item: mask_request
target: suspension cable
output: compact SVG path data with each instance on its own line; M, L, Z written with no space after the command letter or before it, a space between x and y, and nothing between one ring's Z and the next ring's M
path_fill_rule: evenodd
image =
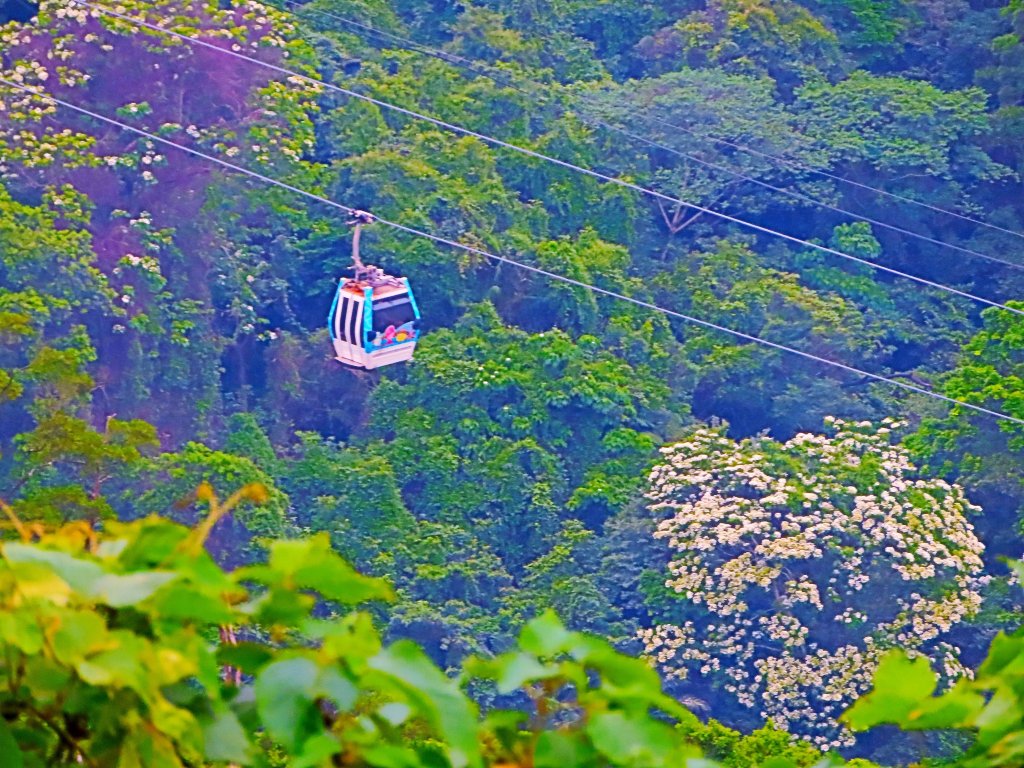
M1024 420L998 411L950 397L916 385L894 379L791 347L670 309L630 296L603 288L453 240L382 218L374 215L375 221L391 228L461 250L560 282L578 287L659 313L822 364L996 418L1024 426ZM20 91L118 128L207 161L237 173L354 215L358 210L320 195L217 157L45 93L32 87L16 83L0 78L0 84Z
M1014 269L1024 271L1024 264L997 257L963 246L937 239L872 217L866 216L787 188L779 186L721 164L706 160L694 155L641 135L633 133L621 127L600 120L595 123L638 141L688 159L700 165L714 169L748 182L819 208L828 210L919 240Z
M722 139L658 118L646 111L640 111L640 116L665 127L686 132L694 137L733 148L806 172L818 174L833 180L869 190L878 194L916 205L978 225L1023 238L1024 233L1008 229L863 183L854 181L786 158ZM939 240L841 208L802 194L778 188L743 175L729 168L712 164L687 153L658 144L646 137L634 135L615 125L596 120L601 127L640 142L650 144L733 175L805 201L909 236L1018 269L1024 269L1023 265ZM444 51L335 13L317 8L311 8L294 0L279 0L284 4L296 9L295 13L309 13L325 17L365 31L380 38L391 40L406 48L462 67L497 82L494 73L486 70L471 59ZM506 80L500 84L535 98L537 96Z
M84 0L70 0L70 2L122 20L137 27L144 28L246 61L320 88L326 88L398 113L537 159L668 202L686 206L701 213L851 261L875 270L885 272L989 306L996 307L1024 316L1024 311L950 286L848 254L842 251L794 236L644 187L640 185L562 160L408 109L256 58L242 52L234 51L98 5Z
M316 8L312 8L295 0L277 0L296 10L288 12L297 15L304 13L310 13L333 19L362 30L383 39L391 40L406 48L447 62L464 66L482 76L492 78L492 75L468 58L442 51L401 36L350 18Z
M866 190L909 204L918 206L980 226L1024 239L1024 233L997 225L938 206L903 195L895 193L816 168L797 161L762 151L737 142L733 142L651 116L651 120L666 127L681 130L693 136L776 162L798 170L815 174L842 183Z

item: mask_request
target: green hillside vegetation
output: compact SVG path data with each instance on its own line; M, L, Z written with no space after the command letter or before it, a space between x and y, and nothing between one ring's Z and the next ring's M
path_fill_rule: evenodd
M604 639L568 630L550 610L525 623L513 648L492 657L470 656L455 680L438 668L421 647L407 639L385 644L374 626L374 608L396 599L386 581L360 575L331 549L327 535L269 542L267 560L226 572L205 548L214 527L244 503L267 504L266 488L247 484L222 503L205 483L195 493L209 513L193 530L155 516L130 523L111 523L102 534L80 520L53 531L20 520L6 504L3 509L20 539L2 544L0 638L5 661L0 696L0 745L6 766L300 766L331 765L480 767L485 766L807 766L818 763L819 751L768 727L745 737L713 721L705 724L661 689L658 675L644 662L619 653ZM978 681L961 685L940 699L930 698L936 683L925 662L891 655L882 659L876 689L849 713L850 723L862 727L887 720L913 727L957 727L982 715L983 725L969 765L1006 765L1003 756L1019 755L1020 704L1011 670L1020 657L1019 638L1000 635ZM466 691L486 689L519 705L480 712ZM986 707L981 692L995 688L998 693Z
M287 3L0 1L0 497L6 510L0 592L0 758L18 745L22 765L523 765L813 765L820 759L1023 765L1015 666L1021 602L1007 559L1024 553L1024 6L999 0L569 0L316 0ZM414 361L365 372L334 362L325 321L335 286L351 262L347 207L465 246L463 250L377 222L362 231L363 257L409 279L424 318ZM202 154L334 202L341 209L232 170ZM226 515L211 495L241 489ZM123 125L45 100L46 94ZM928 734L866 728L885 722ZM649 307L734 330L739 337ZM570 279L565 283L483 253Z

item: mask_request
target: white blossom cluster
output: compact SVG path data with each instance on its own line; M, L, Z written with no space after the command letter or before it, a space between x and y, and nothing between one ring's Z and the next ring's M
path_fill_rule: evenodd
M120 45L136 45L142 38L151 52L167 53L168 65L189 55L188 45L182 40L146 32L124 20L60 0L41 0L38 16L30 22L0 25L0 49L8 52L15 61L1 72L4 78L45 93L56 84L69 88L86 84L91 76L73 65L76 61L103 60ZM296 38L296 28L287 15L262 3L248 2L229 8L204 0L152 0L146 3L124 2L109 6L112 11L207 40L227 39L230 49L250 55L263 48L277 51L270 57L295 58L290 67L302 70L309 69L306 43ZM13 89L0 89L0 112L5 112L6 126L0 123L0 179L12 176L15 168L30 169L61 163L67 167L89 165L136 170L145 185L158 181L152 167L163 163L163 158L152 152L133 161L132 156L93 156L89 151L95 140L88 134L52 137L54 130L42 121L58 109L53 105ZM261 141L250 142L234 136L230 147L217 141L218 131L191 126L188 135L202 143L217 143L217 149L231 157L250 150L260 162L270 163L281 157L294 164L313 143L313 129L307 113L316 110L316 95L321 88L305 80L290 78L287 84L274 81L256 89L254 96L267 119L259 125ZM146 111L140 103L128 102L121 106L121 115L143 117ZM288 131L281 131L281 122L269 119L284 111L293 119ZM31 131L17 128L18 123L32 125Z
M662 624L640 631L648 656L671 677L703 676L766 719L826 750L851 744L852 736L836 719L855 697L868 689L880 655L893 645L928 655L949 681L966 673L955 648L940 638L978 611L987 577L983 572L982 546L966 517L974 508L957 485L916 478L906 449L892 443L892 431L903 425L887 421L879 426L828 419L831 435L800 434L783 444L762 437L735 442L718 429L699 429L684 441L661 449L662 459L649 476L648 507L658 518L655 537L664 540L673 552L665 584L676 599L666 598Z
M155 275L160 275L160 265L158 259L151 256L140 256L130 253L121 258L121 263Z

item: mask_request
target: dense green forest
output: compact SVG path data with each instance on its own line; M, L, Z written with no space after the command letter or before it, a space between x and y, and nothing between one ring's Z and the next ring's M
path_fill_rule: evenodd
M1020 641L997 633L1021 625L1019 586L1004 560L1024 554L1024 7L1004 0L315 0L311 2L6 0L0 4L0 489L11 537L121 575L173 567L127 542L182 542L186 531L150 514L198 528L212 559L172 565L196 596L138 576L124 602L112 602L63 559L51 575L15 574L30 544L3 545L0 678L19 702L14 657L50 653L15 628L76 603L91 604L84 632L129 632L174 649L168 615L197 625L188 646L204 686L224 663L260 680L275 652L295 661L318 639L368 699L363 705L316 672L292 710L260 715L272 760L317 766L348 752L321 732L312 748L281 722L310 720L321 697L355 713L396 697L425 719L382 744L351 731L351 765L680 765L689 743L727 765L813 764L824 752L896 765L961 754L969 740L945 733L908 736L865 726L920 717L916 726L1014 730L992 713L977 720L984 692L997 690L1003 718L1022 718L1016 690L1003 674ZM337 282L351 264L348 207L382 218L362 231L363 257L411 281L424 322L414 361L365 372L335 362L325 322ZM92 765L197 765L204 752L176 719L176 761L103 752L139 725L98 726ZM265 590L269 614L216 607L199 582L215 570L225 592ZM362 674L383 643L428 670L386 684ZM226 697L188 704L205 727L238 744ZM223 624L247 624L253 654L200 651ZM880 663L908 684L903 710L878 691L861 702ZM72 590L41 613L19 613L19 588L39 599L54 579ZM531 701L542 714L528 753L506 739ZM254 489L205 530L213 490ZM296 580L275 551L322 563L327 576ZM979 738L971 765L1021 764L1020 759ZM114 684L69 652L58 660L94 687ZM478 709L491 719L468 764L466 728ZM75 764L86 752L59 739L32 747ZM582 712L637 720L573 731ZM580 665L545 686L546 665L566 654ZM634 734L640 753L601 741L606 730ZM537 743L546 726L571 730L575 742ZM463 250L386 225L389 221L464 246ZM250 746L205 757L239 764ZM287 550L286 539L318 542L305 556ZM583 702L588 673L605 684ZM308 606L298 590L317 589L324 600ZM135 691L152 708L160 686ZM571 279L565 283L485 253ZM188 664L167 685L198 675ZM948 697L923 705L937 683ZM371 600L365 614L340 609Z

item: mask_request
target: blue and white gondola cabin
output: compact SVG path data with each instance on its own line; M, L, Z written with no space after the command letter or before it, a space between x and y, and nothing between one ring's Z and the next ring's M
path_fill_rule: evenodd
M392 277L375 268L370 268L371 274L340 280L329 317L329 328L337 360L345 365L366 369L371 369L411 359L419 336L420 313L407 279Z

